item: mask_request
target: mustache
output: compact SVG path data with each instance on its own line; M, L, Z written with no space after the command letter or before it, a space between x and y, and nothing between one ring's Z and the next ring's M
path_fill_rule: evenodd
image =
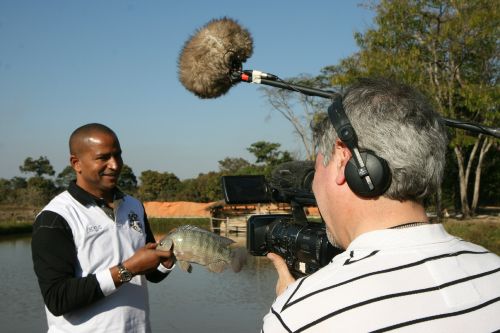
M119 173L113 172L99 172L99 176L111 176L118 177L119 175Z

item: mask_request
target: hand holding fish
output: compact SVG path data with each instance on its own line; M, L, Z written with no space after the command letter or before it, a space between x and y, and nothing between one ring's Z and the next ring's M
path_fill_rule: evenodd
M267 256L273 263L278 273L278 279L276 287L276 295L278 296L284 292L289 285L295 282L295 278L291 274L286 263L283 258L278 255L274 253L268 253Z
M184 225L169 232L158 244L157 250L169 250L173 247L173 252L180 268L185 271L190 273L192 269L191 263L199 264L207 267L208 271L221 273L227 266L231 266L234 272L239 272L246 261L247 250L243 248L231 248L230 245L235 242L229 238L223 237L204 229L189 225Z
M133 256L124 261L123 264L127 269L135 275L141 275L157 269L158 265L161 263L167 268L171 268L175 261L175 257L170 249L166 250L157 250L158 243L147 243L146 245L135 252Z

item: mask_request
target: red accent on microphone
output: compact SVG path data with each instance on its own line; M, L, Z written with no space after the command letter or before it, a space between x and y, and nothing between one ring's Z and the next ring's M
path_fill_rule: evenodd
M249 75L248 75L244 73L242 73L241 76L241 80L247 82L251 79L250 78Z

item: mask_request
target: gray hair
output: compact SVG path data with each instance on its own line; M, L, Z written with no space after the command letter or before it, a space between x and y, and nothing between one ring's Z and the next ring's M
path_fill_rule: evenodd
M439 187L443 177L447 144L448 141L443 120L423 95L408 86L385 79L361 79L347 90L343 99L343 104L346 114L351 122L358 136L358 145L361 150L370 150L387 161L392 175L392 181L389 188L383 196L391 199L403 201L409 200L421 202ZM325 158L325 166L329 161L337 135L328 118L327 116L315 128L316 143L318 150Z

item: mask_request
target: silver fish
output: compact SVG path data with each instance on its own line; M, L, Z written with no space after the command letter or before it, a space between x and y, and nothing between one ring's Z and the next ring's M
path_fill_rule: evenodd
M221 273L229 264L234 272L239 272L246 261L247 250L243 248L231 248L230 245L235 242L228 238L220 236L207 230L191 225L184 225L170 231L165 237L161 239L157 248L159 250L164 250L168 251L172 248L178 264L182 270L191 273L192 269L191 263L199 264L207 267L208 271Z

